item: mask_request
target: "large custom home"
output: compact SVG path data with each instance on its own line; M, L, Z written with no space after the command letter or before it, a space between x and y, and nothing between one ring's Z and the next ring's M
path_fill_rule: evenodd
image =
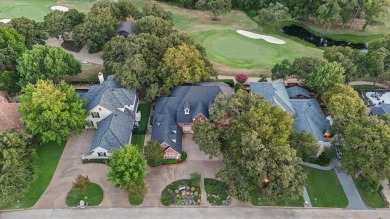
M138 99L136 91L124 88L116 81L112 75L108 76L105 82L102 75L100 72L99 75L100 84L96 85L90 86L88 92L80 95L86 102L84 107L90 113L86 119L89 124L85 128L95 128L96 132L91 147L91 151L88 157L106 157L110 156L113 149L124 146L131 142L133 128L138 125L138 121L140 121L140 113L137 113Z
M0 133L4 131L6 129L23 129L23 125L20 121L20 117L22 117L17 112L19 105L19 103L15 103L11 102L7 95L7 93L3 91L0 91Z
M179 86L172 89L170 96L164 97L159 97L156 102L153 117L153 126L151 138L159 142L161 147L165 149L165 159L180 159L182 151L182 135L194 133L192 127L194 123L199 120L207 120L209 117L209 110L217 95L221 93L230 96L234 93L233 89L224 83L216 82L204 82L196 84Z
M329 146L331 140L329 137L329 128L331 120L330 118L326 118L317 101L311 98L309 92L304 88L297 86L291 87L286 89L282 82L254 82L250 84L251 92L259 94L272 104L279 106L285 111L292 115L294 119L293 127L297 131L306 131L313 134L317 139L321 146Z

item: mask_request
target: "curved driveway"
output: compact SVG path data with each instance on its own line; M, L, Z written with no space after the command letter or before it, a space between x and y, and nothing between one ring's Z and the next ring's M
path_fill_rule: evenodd
M88 175L91 181L100 185L104 192L104 198L102 204L103 207L126 207L130 206L127 199L127 194L119 189L115 188L113 184L109 182L106 175L108 170L106 165L102 164L81 164L81 153L85 153L89 151L96 130L84 130L81 134L73 136L69 139L60 160L54 175L47 189L38 201L33 208L38 209L42 209L65 208L65 199L68 192L72 188L72 183L75 177L80 174L84 175Z

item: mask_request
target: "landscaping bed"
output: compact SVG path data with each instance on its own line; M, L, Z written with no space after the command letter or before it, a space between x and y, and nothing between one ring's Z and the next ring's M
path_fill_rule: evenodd
M205 190L207 194L207 201L213 205L223 206L227 206L231 204L231 198L228 194L228 188L227 184L221 181L215 179L209 178L205 178L204 181Z
M325 171L307 167L303 167L307 173L306 186L313 207L332 207L343 208L348 206L348 200L342 187L334 170Z
M374 192L369 190L365 184L363 179L359 178L360 179L354 179L354 182L358 190L361 197L367 206L371 207L372 208L383 208L388 206L388 204L385 198L380 190Z
M282 199L270 200L264 197L260 192L253 189L250 193L250 201L252 205L257 206L278 206L297 207L303 207L304 205L304 200L303 196L300 196L299 199L295 200Z
M165 159L163 163L163 165L175 164L184 162L187 158L187 153L184 151L182 151L181 158L180 160L174 159Z
M69 192L66 198L66 205L70 207L77 207L81 200L85 201L87 206L96 206L100 205L103 199L103 191L101 187L97 184L91 182L88 186L88 190L85 192L79 192L72 188Z
M198 205L200 204L201 194L201 190L199 184L194 183L189 179L183 179L181 180L175 181L167 186L163 191L161 197L161 202L164 206L179 205Z
M144 200L144 195L143 193L138 191L133 191L135 192L130 191L128 195L128 199L130 204L134 206L137 206L142 204Z

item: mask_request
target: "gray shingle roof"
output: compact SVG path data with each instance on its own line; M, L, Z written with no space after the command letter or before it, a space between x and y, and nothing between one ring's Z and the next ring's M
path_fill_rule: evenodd
M381 115L390 113L390 104L385 104L381 103L381 104L377 106L373 106L371 109L371 113L372 115L381 116Z
M292 97L299 96L299 95L309 98L311 98L309 92L305 89L299 86L294 86L286 89L289 97L291 98Z
M291 103L295 111L294 120L294 129L297 131L306 131L314 134L315 137L320 141L325 141L323 134L327 130L328 130L330 125L330 121L326 119L318 103L315 99L290 99Z
M289 112L290 114L294 114L295 113L293 108L290 102L289 96L283 83L281 82L250 82L250 86L251 90L252 93L256 93L261 95L272 104L280 106L283 110Z
M136 109L133 111L126 109L122 112L117 108L124 108L125 105L132 105L137 106L137 98L136 91L123 88L114 78L111 74L102 84L91 86L87 93L80 95L86 100L85 109L89 111L98 105L105 107L113 113L104 119L97 124L98 127L92 144L92 149L99 147L99 146L108 150L128 144L132 135L132 131L134 126Z
M220 93L223 93L230 97L234 90L224 83L207 82L192 85L180 86L176 87L171 90L171 97L159 97L156 102L153 117L153 122L152 139L156 140L161 143L165 142L180 154L182 150L182 129L176 124L181 123L192 123L194 118L201 113L208 118L208 111L210 104L214 102L215 97ZM185 115L184 111L185 107L190 107L190 113ZM176 142L171 140L176 138Z
M133 23L131 22L121 22L118 26L117 30L116 31L118 34L123 36L126 37L131 34L133 33L132 26L133 28Z

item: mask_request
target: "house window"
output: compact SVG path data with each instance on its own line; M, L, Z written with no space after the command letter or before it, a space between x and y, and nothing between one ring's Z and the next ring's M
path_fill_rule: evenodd
M185 108L184 112L186 113L184 114L189 114L189 110L190 111L188 108Z
M100 118L99 112L91 112L92 118Z

